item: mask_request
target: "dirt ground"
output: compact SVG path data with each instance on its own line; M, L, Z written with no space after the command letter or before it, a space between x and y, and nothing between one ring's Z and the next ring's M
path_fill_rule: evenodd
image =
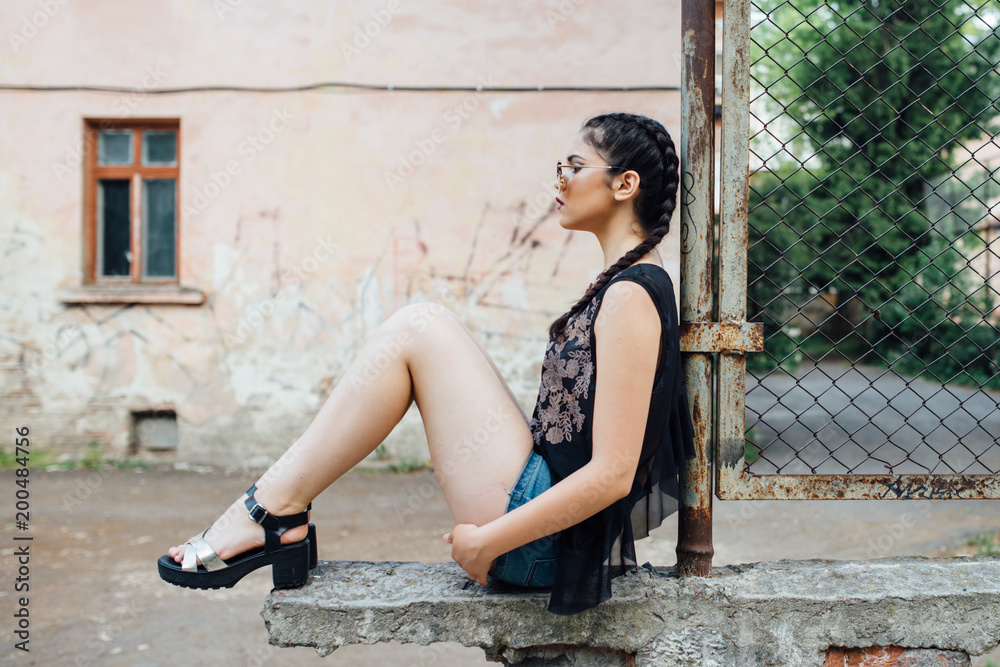
M19 532L13 524L14 472L0 471L8 507L0 538L0 615L4 620L0 665L120 665L128 667L194 665L301 665L350 666L417 665L445 667L486 664L482 651L444 643L427 647L389 644L345 647L322 659L311 649L279 649L269 646L260 613L271 584L269 570L258 571L228 591L192 591L164 584L158 577L154 561L170 546L203 529L256 479L250 474L158 468L132 471L31 471L31 530ZM899 555L945 556L964 548L969 537L1000 530L1000 501L753 501L715 501L715 564L818 557L846 559ZM448 561L450 548L439 537L451 527L450 515L430 472L376 473L350 472L316 501L313 516L318 528L320 559ZM30 535L30 654L14 649L12 613L16 606L12 569L14 535ZM676 518L637 545L640 561L666 566L675 562ZM399 511L412 501L420 510L403 514ZM987 656L974 659L975 667L986 667ZM988 659L1000 667L1000 651Z

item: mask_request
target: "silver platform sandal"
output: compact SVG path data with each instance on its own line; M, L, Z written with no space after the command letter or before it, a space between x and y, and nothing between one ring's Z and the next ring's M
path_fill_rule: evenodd
M160 577L169 583L187 588L202 589L230 588L252 571L271 564L274 588L292 588L301 586L307 581L310 570L316 567L318 560L314 525L307 522L311 503L303 512L282 516L271 514L254 499L256 484L245 493L248 497L245 503L251 519L262 526L265 532L265 545L226 560L221 559L204 539L205 532L185 545L183 561L180 566L168 555L161 556L157 563ZM282 546L280 538L286 530L308 524L308 533L306 539Z

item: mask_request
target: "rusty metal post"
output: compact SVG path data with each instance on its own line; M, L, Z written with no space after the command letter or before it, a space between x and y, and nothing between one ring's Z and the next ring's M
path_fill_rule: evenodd
M713 309L714 169L715 0L682 0L682 29L683 39L681 149L681 323L707 322L712 320ZM681 477L681 504L676 552L678 576L710 576L713 551L712 534L712 355L704 352L687 352L683 354L685 378L694 426L696 458L688 462L687 470Z
M750 3L745 0L725 0L723 59L723 104L721 186L721 219L719 241L719 321L723 323L745 322L747 302L747 278L749 167L749 99ZM745 447L746 353L742 350L722 351L719 358L716 486L719 490L732 484L733 478L741 474Z

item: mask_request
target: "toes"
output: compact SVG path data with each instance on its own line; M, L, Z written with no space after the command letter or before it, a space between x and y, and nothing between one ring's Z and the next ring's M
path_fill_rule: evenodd
M176 563L181 564L183 561L184 554L186 549L186 545L182 545L178 546L172 547L168 549L168 554Z

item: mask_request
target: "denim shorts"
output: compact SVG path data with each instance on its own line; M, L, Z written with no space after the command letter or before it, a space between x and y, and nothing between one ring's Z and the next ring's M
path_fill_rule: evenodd
M553 585L558 554L558 533L521 546L498 557L488 577L491 582L497 580L518 586L529 587L549 587ZM507 512L517 508L548 489L552 486L551 475L548 465L538 453L533 451L529 457L510 495Z

